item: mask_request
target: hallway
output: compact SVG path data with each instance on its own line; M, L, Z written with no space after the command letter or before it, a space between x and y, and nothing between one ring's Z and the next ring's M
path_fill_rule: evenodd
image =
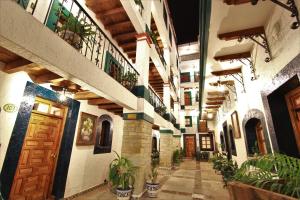
M157 200L190 200L194 199L201 200L216 200L220 199L225 200L229 199L229 196L227 190L223 188L223 184L221 176L217 175L212 168L211 163L203 162L197 162L193 160L185 160L178 169L172 170L170 176L163 172L165 171L160 171L161 176L160 177L161 188L160 189ZM99 189L98 188L90 192L83 194L73 199L78 200L111 200L117 198L110 192L108 187L104 186ZM154 198L148 198L146 192L141 199L144 200L150 200Z

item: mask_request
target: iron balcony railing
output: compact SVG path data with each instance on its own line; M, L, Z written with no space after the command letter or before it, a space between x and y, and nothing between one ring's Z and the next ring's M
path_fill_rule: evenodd
M149 85L150 104L154 107L155 112L156 112L162 116L164 116L166 113L166 107L161 99Z
M113 43L109 39L105 33L100 28L97 24L82 7L76 0L52 0L48 8L47 15L44 20L44 24L55 33L76 49L79 52L92 62L99 68L103 70L125 87L130 90L136 85L139 74L131 64ZM16 0L23 8L33 15L36 10L36 5L29 5L29 0ZM29 7L33 8L31 10L27 8Z
M155 46L155 48L160 58L160 59L164 66L165 69L166 67L166 62L164 58L163 53L158 44L157 39L157 35L156 37L155 33L152 32L146 24L146 32L150 37L152 42Z

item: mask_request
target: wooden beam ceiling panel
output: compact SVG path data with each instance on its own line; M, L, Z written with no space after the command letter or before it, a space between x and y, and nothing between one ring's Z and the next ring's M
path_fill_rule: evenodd
M88 91L80 91L82 92L78 92L74 95L74 99L79 100L87 100L96 98L100 98L100 96L92 92Z
M252 1L250 0L224 0L223 2L227 4L228 5L238 5L248 3Z
M214 58L217 62L218 61L222 62L227 61L239 59L250 58L251 56L251 52L249 51L247 52L238 53L234 54L231 54L219 56L215 56Z
M120 108L118 109L122 108L122 107L114 103L109 104L99 105L98 104L98 108L103 109L109 110L112 109L116 109Z
M106 25L106 29L110 31L112 31L116 29L124 29L122 28L127 27L131 25L132 25L131 21L123 21L125 22L120 22L112 24L110 24Z
M213 91L207 92L208 95L215 96L224 96L230 93L229 92L228 90L227 90L223 92L217 91Z
M215 101L211 102L206 102L206 105L222 105L223 103L223 101Z
M126 13L125 9L121 6L122 7L116 7L112 9L104 11L99 11L101 12L96 13L97 18L100 17L107 17L111 15L115 15L119 14Z
M241 73L241 67L237 68L235 68L224 70L214 71L210 73L216 76L224 76L234 74Z
M37 64L33 63L30 61L23 58L21 58L19 59L6 64L3 69L4 72L9 73L9 74L18 72L23 71L25 71L27 68L39 66Z
M209 109L217 109L221 107L219 106L207 106L204 108Z
M108 104L112 104L113 102L104 98L99 98L95 99L92 99L88 100L88 104L91 105L99 105Z
M55 81L62 80L64 79L60 76L54 73L49 71L48 73L43 74L36 76L35 75L35 79L34 81L39 84L48 83L52 81Z
M223 97L208 97L207 100L210 101L223 101L227 98Z

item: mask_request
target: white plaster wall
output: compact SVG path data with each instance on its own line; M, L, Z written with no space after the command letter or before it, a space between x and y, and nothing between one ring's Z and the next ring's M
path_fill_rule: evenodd
M78 119L73 147L67 180L66 188L65 193L65 197L67 197L103 183L105 179L108 180L108 176L109 164L115 157L113 150L119 153L117 154L121 154L122 141L123 135L123 119L118 116L101 109L99 109L95 106L88 105L86 101L81 101L80 112L86 112L93 115L100 116L104 114L107 114L111 116L113 120L113 131L112 152L103 154L93 154L94 146L76 146L76 140L78 132L77 132L79 120L80 116Z
M3 110L3 106L8 103L11 103L15 105L19 108L23 95L25 87L27 81L31 81L29 77L25 72L21 72L9 75L0 71L0 105L1 109L0 116L0 141L1 145L0 150L0 169L2 169L3 164L8 145L12 132L16 119L18 111L12 113L8 113Z
M250 109L259 109L264 113L263 105L261 97L261 90L265 89L275 75L291 61L294 57L300 53L300 29L294 30L290 29L290 25L294 20L287 11L276 5L273 13L270 17L268 22L265 27L267 36L270 46L272 52L273 58L268 64L264 62L266 55L261 47L255 46L252 54L257 73L260 77L254 81L250 81L250 75L251 77L249 66L243 66L242 70L243 72L246 90L246 93L241 93L241 89L240 84L236 82L238 93L237 102L233 103L232 107L224 110L220 109L216 121L215 130L216 140L219 145L220 143L220 131L223 131L222 125L224 121L227 121L228 126L231 125L231 113L237 110L238 114L241 133L241 138L235 139L235 143L237 152L237 156L233 156L233 159L237 161L239 165L247 159L247 155L243 130L242 123L244 116ZM300 0L296 1L298 8L300 8Z

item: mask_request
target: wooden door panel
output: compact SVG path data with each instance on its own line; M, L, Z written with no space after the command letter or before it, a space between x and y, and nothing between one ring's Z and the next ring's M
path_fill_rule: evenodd
M10 200L16 200L20 199L29 200L43 200L47 198L52 179L54 169L56 160L55 156L58 150L63 119L61 118L50 116L32 112L29 124L23 146L11 191Z
M185 139L186 156L187 157L193 157L195 153L195 137L193 136L186 136Z
M300 87L297 87L297 88L293 90L287 94L285 96L288 108L291 121L294 131L296 142L298 149L299 154L300 152Z

